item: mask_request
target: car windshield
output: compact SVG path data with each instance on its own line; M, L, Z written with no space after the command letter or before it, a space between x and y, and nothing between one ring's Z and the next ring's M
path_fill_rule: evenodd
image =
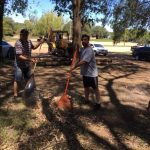
M104 47L100 44L94 44L95 47Z

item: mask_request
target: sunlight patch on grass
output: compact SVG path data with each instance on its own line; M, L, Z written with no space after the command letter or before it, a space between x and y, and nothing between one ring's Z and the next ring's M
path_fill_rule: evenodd
M24 108L22 104L20 104L20 110L17 106L18 109L6 109L8 110L3 109L3 113L0 113L0 130L2 142L3 147L5 147L6 144L11 150L11 148L12 147L5 143L9 143L11 146L11 143L16 143L22 135L23 133L26 137L27 136L26 133L29 129L34 127L35 122L34 119L35 117L33 113L29 109L25 108Z

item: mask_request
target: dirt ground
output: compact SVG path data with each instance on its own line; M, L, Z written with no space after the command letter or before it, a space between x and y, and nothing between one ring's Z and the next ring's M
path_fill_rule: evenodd
M78 150L150 150L150 116L146 110L150 97L150 63L142 61L134 61L130 55L110 53L107 57L100 56L96 57L99 71L99 85L101 96L101 100L102 108L97 111L94 111L92 101L95 99L91 90L90 102L85 102L82 81L79 70L75 71L69 85L68 94L72 97L73 109L72 111L64 114L53 110L51 103L52 99L57 96L61 96L64 90L66 81L66 72L69 68L69 66L37 66L35 73L35 78L37 86L35 107L27 106L22 97L16 102L12 101L13 96L12 95L12 64L8 63L4 65L1 65L0 74L0 120L0 150Z

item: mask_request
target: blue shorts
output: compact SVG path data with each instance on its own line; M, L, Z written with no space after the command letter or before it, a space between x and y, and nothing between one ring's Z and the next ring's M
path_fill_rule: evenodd
M16 81L20 81L24 78L26 80L28 80L31 76L31 68L29 67L23 68L17 67L19 66L15 66L14 79Z

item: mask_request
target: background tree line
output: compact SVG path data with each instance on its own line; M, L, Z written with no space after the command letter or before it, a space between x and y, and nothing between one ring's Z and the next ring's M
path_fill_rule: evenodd
M54 11L57 12L58 17L62 14L69 14L71 21L72 19L72 24L74 24L73 28L76 28L75 24L81 27L82 28L81 32L86 32L88 31L88 27L84 27L88 24L94 26L92 25L96 22L101 22L102 25L110 24L113 30L113 34L109 35L109 37L112 37L113 41L118 42L123 39L124 41L128 41L129 36L128 35L128 30L130 34L132 30L132 35L130 35L130 39L129 40L143 41L143 37L146 42L148 37L149 39L149 33L147 30L150 26L150 1L148 0L123 0L125 1L119 0L118 1L112 0L99 0L95 1L95 0L90 1L84 0L66 0L64 1L60 0L54 1L56 0L49 0L52 1L55 5ZM12 1L8 0L1 0L0 3L0 32L0 39L2 39L3 33L3 17L4 13L5 15L13 13L20 14L24 15L26 11L30 6L30 4L28 1L20 0L21 1L16 0ZM36 15L31 15L29 21L26 21L26 25L32 28L30 29L35 35L39 33L37 32L43 33L44 27L42 30L40 26L43 24L41 18L41 25L40 25L36 23L40 21L34 16ZM105 32L102 33L97 35L98 38L104 37L108 34ZM5 30L10 33L7 34L12 34L11 28L8 28L8 26L4 26ZM37 25L37 27L32 29L34 23L34 26ZM19 26L18 24L13 27L15 28ZM38 28L40 29L37 31L38 30L35 28ZM44 21L44 17L42 17ZM8 25L11 26L12 24ZM77 16L78 18L75 17ZM47 18L46 16L45 19ZM98 28L100 27L95 27Z
M3 31L5 36L13 36L14 34L18 34L21 28L25 28L29 30L33 36L46 35L50 28L51 28L54 30L63 30L68 31L68 32L71 36L72 32L72 21L65 21L65 20L62 16L58 16L53 12L48 12L44 14L43 13L42 17L38 19L34 14L32 15L30 15L29 20L25 20L24 23L20 23L14 22L12 18L8 17L5 16L3 22ZM90 27L87 23L82 29L82 33L97 37L97 39L100 38L106 38L110 37L110 35L108 31L103 27L99 26L94 26L94 25Z
M53 12L48 12L44 14L43 14L41 18L38 19L35 14L31 14L29 17L29 20L25 20L24 23L20 23L14 22L14 20L12 18L8 17L4 17L3 24L3 31L5 36L12 36L16 34L19 34L19 32L21 28L25 28L29 30L33 36L46 35L50 28L51 28L54 30L63 30L68 31L69 35L72 35L72 21L65 21L63 17L62 16L58 16ZM120 41L129 42L137 42L143 44L148 43L150 39L150 32L146 30L142 30L142 31L138 29L139 30L131 29L126 29L124 33L120 38L119 42ZM106 38L113 39L114 34L110 32L107 31L104 27L100 26L92 25L91 27L89 24L85 24L83 28L81 29L82 33L83 34L87 34L91 36L98 38L96 39L101 39ZM141 35L138 34L141 32L145 33Z

